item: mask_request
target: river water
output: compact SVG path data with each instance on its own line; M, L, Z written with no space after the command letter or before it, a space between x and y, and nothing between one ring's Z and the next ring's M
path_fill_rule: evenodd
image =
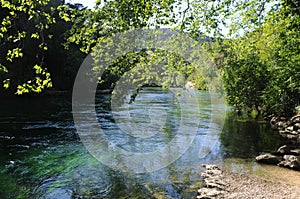
M254 162L253 158L262 151L272 151L282 144L283 140L263 122L258 122L241 118L234 115L229 107L225 107L228 112L224 116L224 125L211 119L213 108L211 101L213 96L206 92L197 92L200 114L188 114L200 121L193 139L186 142L179 139L175 142L179 147L189 144L188 149L177 159L167 166L162 158L152 157L150 162L158 166L159 170L152 172L136 173L112 167L99 161L87 150L86 143L78 133L74 124L72 112L72 99L68 97L13 97L0 99L1 108L0 117L0 198L51 198L55 199L76 198L195 198L197 190L201 185L200 176L202 163L216 163L231 171L237 172L260 173L264 168ZM174 102L175 94L156 88L145 88L139 93L134 102L130 107L130 119L124 117L114 118L114 114L110 109L110 95L96 95L96 112L98 123L114 145L128 151L145 153L161 149L175 138L180 128L180 120L183 114L180 104ZM195 105L191 104L184 109L189 113L195 111ZM135 129L138 133L142 131L148 135L139 139L135 133ZM132 129L132 134L123 132ZM224 115L219 115L216 119L222 119ZM202 147L209 142L210 147ZM174 151L169 152L171 156Z

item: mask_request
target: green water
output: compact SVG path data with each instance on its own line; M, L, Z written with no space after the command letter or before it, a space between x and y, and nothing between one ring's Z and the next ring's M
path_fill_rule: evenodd
M248 169L250 164L254 167L253 157L262 151L272 151L282 143L280 137L265 124L252 121L246 121L236 117L229 111L226 116L224 127L211 121L211 96L205 92L198 93L200 103L199 126L195 137L189 149L177 160L168 166L154 172L148 173L136 174L111 168L101 163L89 153L76 131L73 120L71 98L66 97L4 98L0 99L1 108L0 119L0 198L51 198L55 199L74 198L189 198L196 197L197 189L200 185L201 163L222 163L230 160L231 169L235 171L238 164L238 171L242 172ZM110 95L101 95L96 98L97 119L107 135L115 144L127 150L147 152L153 150L158 150L173 139L178 129L178 119L181 113L179 105L174 104L174 96L164 90L148 88L141 91L131 109L135 119L126 121L133 124L149 122L148 111L155 106L166 111L165 119L158 135L153 135L146 139L139 139L120 132L110 109ZM209 128L213 130L209 133L221 130L221 134L212 143L211 150L203 155L203 143L216 138L207 136ZM158 130L154 124L148 128L149 132ZM161 161L153 157L154 163L160 165ZM190 109L191 113L193 108L191 104Z

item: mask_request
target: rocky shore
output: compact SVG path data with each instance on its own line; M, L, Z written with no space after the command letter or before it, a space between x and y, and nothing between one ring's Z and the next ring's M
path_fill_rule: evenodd
M241 198L254 199L262 198L267 199L299 199L299 193L296 186L270 181L262 179L256 177L241 173L235 173L223 171L215 165L201 165L207 169L201 174L204 185L204 187L199 189L197 199L216 199L218 198L231 199Z
M287 139L287 141L291 143L291 144L300 145L300 115L296 115L289 119L285 117L272 116L270 120L270 122L271 126L279 131L280 135Z
M201 174L204 186L198 190L198 199L215 199L220 198L229 199L242 198L255 199L259 198L270 199L299 199L300 194L299 187L283 183L266 180L253 176L248 175L244 173L236 173L223 171L215 165L201 165L207 169ZM300 115L297 115L291 118L279 117L273 115L268 118L272 127L278 131L286 140L286 144L278 148L278 150L272 153L262 154L256 157L256 161L260 163L270 164L288 168L295 170L300 171Z
M260 163L271 164L280 166L300 171L300 115L297 115L289 119L282 117L272 116L268 119L270 119L270 123L272 127L278 130L281 136L286 137L286 145L282 146L272 153L262 154L256 157L256 161Z

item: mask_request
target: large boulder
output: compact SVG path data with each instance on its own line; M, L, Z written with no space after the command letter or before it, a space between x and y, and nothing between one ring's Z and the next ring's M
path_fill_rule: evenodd
M279 163L281 160L282 162L282 158L271 154L262 154L264 155L260 155L256 157L256 161L260 163L271 164L275 165Z

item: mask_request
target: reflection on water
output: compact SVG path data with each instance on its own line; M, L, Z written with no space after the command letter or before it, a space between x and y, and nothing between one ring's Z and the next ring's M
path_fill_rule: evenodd
M252 120L244 120L236 116L232 113L228 113L226 119L224 127L223 126L223 131L220 137L223 145L226 149L227 153L226 157L230 157L247 158L252 157L263 151L265 152L270 151L276 151L278 147L282 145L283 141L278 133L270 128L270 126L265 123Z
M198 130L190 148L176 161L170 165L153 173L133 174L112 169L100 163L89 153L81 142L74 126L71 109L71 99L66 97L36 98L17 98L1 99L0 128L0 198L80 198L84 197L89 198L192 198L196 196L196 190L201 185L200 181L201 163L222 163L225 168L239 172L243 171L254 173L261 167L252 161L253 157L261 151L273 150L275 145L281 144L276 133L270 131L266 125L253 122L248 122L239 120L230 114L227 115L223 131L220 136L221 140L212 135L222 128L216 123L211 123L211 118L212 107L210 103L210 95L205 92L199 92L200 113L198 117L200 122ZM106 135L116 144L126 150L141 151L149 151L160 148L173 139L179 126L177 121L181 114L180 107L172 102L172 95L156 88L143 90L139 95L131 112L136 120L127 121L128 118L121 118L121 122L127 122L140 125L150 121L151 125L145 132L148 136L144 138L135 138L121 131L114 122L113 114L109 109L109 95L100 95L96 101L97 117L102 129L105 129ZM164 121L151 121L151 110L153 115L157 111L161 111ZM207 142L214 143L211 150L204 147ZM208 155L203 155L206 149ZM131 127L125 125L125 129ZM161 164L158 160L155 164ZM208 135L209 126L211 130Z

